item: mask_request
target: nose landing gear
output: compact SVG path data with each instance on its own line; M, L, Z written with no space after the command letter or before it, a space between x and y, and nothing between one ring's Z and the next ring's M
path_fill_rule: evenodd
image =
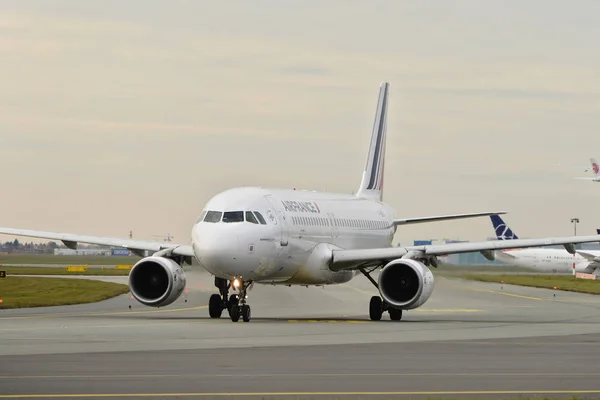
M244 322L249 322L251 318L251 311L250 307L246 302L246 293L248 289L252 284L252 281L245 282L242 278L235 278L230 282L225 279L215 277L215 285L219 290L220 294L212 294L209 300L209 314L211 318L220 318L222 314L223 310L227 309L230 317L233 322L238 322L241 317ZM229 289L238 290L240 294L231 294L229 297Z
M229 281L221 278L215 277L215 285L219 290L220 294L214 294L210 296L209 303L209 314L211 318L220 318L222 314L223 310L227 309L231 316L231 312L232 306L238 304L238 295L233 294L229 297L229 289L231 285Z
M246 302L246 293L248 288L252 282L245 282L240 278L236 278L232 281L231 285L233 288L239 290L238 302L232 305L230 311L230 317L233 322L238 322L241 316L244 322L249 322L251 318L251 311L250 307Z

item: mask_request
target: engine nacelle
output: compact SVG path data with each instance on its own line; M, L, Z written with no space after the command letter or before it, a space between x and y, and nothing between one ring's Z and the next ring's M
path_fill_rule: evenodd
M387 264L380 272L378 282L380 295L388 304L395 308L407 310L419 307L425 303L430 297L434 288L434 278L432 273L429 268L422 263L412 259L397 259Z
M146 306L159 307L167 306L172 303L180 297L186 285L186 278L182 267L174 261L168 258L151 256L144 258L136 263L132 268L129 275L129 287L131 292L135 299Z

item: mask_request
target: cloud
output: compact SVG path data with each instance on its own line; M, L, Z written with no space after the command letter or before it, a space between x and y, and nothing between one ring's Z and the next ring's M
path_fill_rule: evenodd
M578 92L543 91L533 91L514 89L496 89L492 88L486 89L439 89L435 91L443 93L449 93L464 96L495 97L513 99L540 99L563 100L588 100L598 98L600 98L600 93Z
M321 76L325 76L330 75L331 71L325 68L320 67L300 66L292 66L288 67L284 67L279 70L285 74L298 75Z
M543 165L557 159L575 162L597 147L600 80L594 36L598 28L587 22L581 34L558 15L540 14L536 7L516 1L511 8L503 2L460 1L450 6L445 3L379 2L377 8L361 1L313 5L262 1L263 7L242 3L232 12L231 5L187 3L178 6L149 0L143 2L61 3L63 7L14 2L12 11L0 11L0 75L0 134L5 151L1 168L20 171L2 181L15 194L5 199L7 209L29 211L7 216L6 224L67 228L101 232L153 229L188 237L189 220L216 191L240 184L325 189L350 193L358 183L372 127L378 85L383 79L391 82L386 169L386 200L406 216L509 207L528 226L543 235L554 229L541 212L537 216L522 210L540 203L558 214L571 209L563 194L572 191L582 214L594 215L589 185L575 185L569 172L544 171ZM486 222L404 228L397 237L409 238L432 231L476 239L489 232ZM74 216L95 209L87 221L62 219L56 214L66 203ZM585 8L553 5L574 20L572 15L585 12ZM112 218L112 208L128 209ZM174 219L172 209L181 210L181 220ZM42 192L45 206L40 206L37 191Z

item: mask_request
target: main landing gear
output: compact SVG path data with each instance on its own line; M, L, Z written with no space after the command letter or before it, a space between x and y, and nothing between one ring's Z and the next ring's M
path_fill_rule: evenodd
M402 309L397 309L391 306L384 301L378 296L372 296L370 300L369 309L369 315L371 320L376 321L381 320L383 314L386 310L389 314L391 320L396 321L400 321L402 318ZM379 289L377 282L370 276L370 272L368 272L363 268L358 268L376 288Z
M382 316L385 311L389 311L390 319L394 321L399 321L402 317L402 309L397 309L392 307L386 303L378 296L372 296L370 300L369 309L370 320L378 321L381 320Z
M251 315L250 306L246 304L246 291L251 282L245 282L241 279L237 278L230 282L225 279L215 277L215 285L219 290L220 294L212 294L209 300L209 314L211 318L220 318L222 314L223 310L227 309L230 317L233 322L238 322L241 316L244 322L249 322ZM235 294L229 295L229 288L239 291L239 295Z

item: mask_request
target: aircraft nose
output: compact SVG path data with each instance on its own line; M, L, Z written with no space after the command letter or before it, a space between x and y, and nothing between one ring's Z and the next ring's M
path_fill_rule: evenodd
M222 274L230 275L226 271L239 262L239 240L238 236L233 230L229 229L210 228L206 229L199 228L194 231L194 250L199 261L204 267L210 270L218 271Z

